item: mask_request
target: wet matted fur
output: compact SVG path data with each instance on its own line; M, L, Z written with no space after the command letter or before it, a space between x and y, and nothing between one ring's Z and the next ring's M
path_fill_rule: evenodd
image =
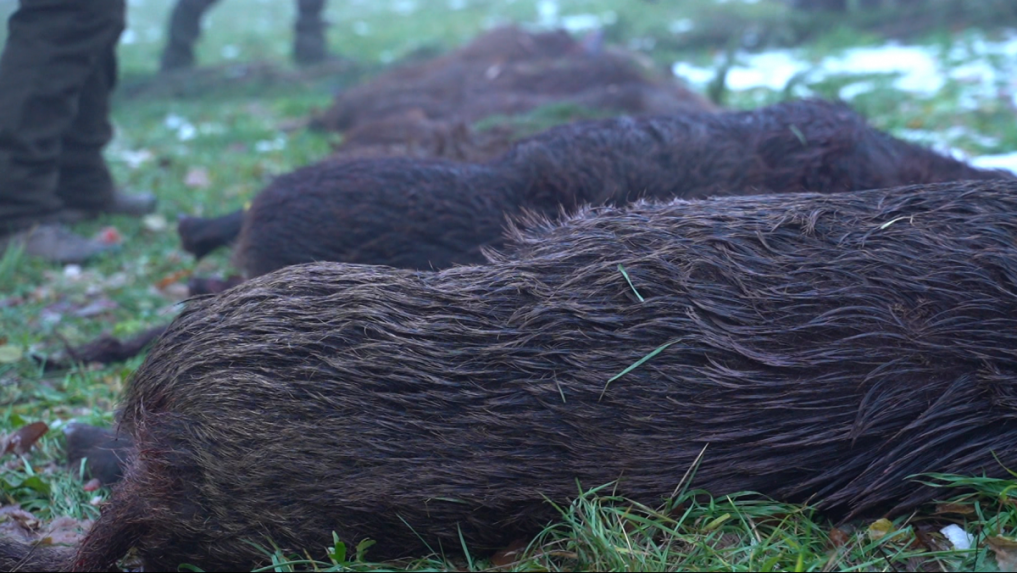
M497 161L481 164L399 158L320 163L278 178L255 198L245 217L235 253L237 264L250 278L288 265L318 261L378 264L417 269L441 269L452 265L484 262L481 247L502 247L506 220L528 211L552 218L587 204L624 204L643 198L661 199L808 191L837 192L966 179L1013 178L1010 172L979 169L877 131L846 106L820 101L795 101L747 112L683 114L586 122L557 127L518 143Z
M909 478L927 472L1001 476L1017 464L1017 181L929 185L845 194L786 194L584 210L560 224L537 224L489 264L432 272L332 263L296 266L252 280L217 296L193 301L165 334L127 388L119 427L139 445L124 478L75 558L77 568L104 570L133 545L149 570L172 569L184 561L209 570L251 567L266 559L248 541L300 552L330 545L333 530L349 545L370 537L375 560L437 548L484 552L536 531L556 516L547 500L566 504L583 487L615 482L619 494L652 506L668 496L704 447L709 446L692 484L718 494L751 489L784 501L811 501L835 515L907 510L933 498L935 491ZM609 380L657 350L658 354L613 381Z

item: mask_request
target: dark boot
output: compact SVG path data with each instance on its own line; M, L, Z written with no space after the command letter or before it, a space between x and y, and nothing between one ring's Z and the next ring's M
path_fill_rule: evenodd
M194 47L200 35L201 29L201 21L204 14L217 0L178 0L171 14L168 26L168 40L161 59L161 71L168 71L193 67L195 61L194 52Z
M94 118L78 125L84 85L107 81L104 97L108 97L109 69L105 70L106 79L96 78L98 70L108 65L125 22L124 0L23 0L9 21L9 36L0 63L0 235L50 218L65 206L58 192L65 136L72 131L71 141L88 140L91 147L109 140L109 123L96 134L84 134L84 129L95 125ZM89 198L88 192L111 193L111 184L99 182L75 191L75 200L102 202L107 197ZM93 177L108 177L104 164ZM89 100L87 106L97 105L104 111L108 104Z
M326 24L322 16L326 0L297 0L298 15L295 24L293 57L295 62L301 65L308 65L324 61L328 56L326 35Z

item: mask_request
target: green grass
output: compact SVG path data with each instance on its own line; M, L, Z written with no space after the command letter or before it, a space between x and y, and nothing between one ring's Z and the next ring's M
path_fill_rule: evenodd
M118 396L142 358L117 366L46 374L31 355L48 356L66 342L79 345L104 331L125 335L165 322L178 311L177 293L156 288L176 276L230 272L227 253L218 253L197 264L179 246L173 225L179 214L213 215L242 207L273 176L325 157L338 136L292 128L314 111L328 107L332 94L406 55L433 53L463 42L488 25L504 21L540 22L537 0L463 0L463 9L449 10L450 2L332 1L329 10L331 47L357 65L295 70L288 61L293 7L289 1L223 0L212 12L198 55L202 71L165 80L154 75L171 0L144 0L130 5L130 43L120 46L122 81L113 109L118 136L106 153L116 177L126 188L156 192L162 221L109 217L74 227L86 236L113 225L126 239L121 250L83 268L52 266L10 249L0 257L0 435L39 419L56 427L70 419L101 425L110 425ZM575 570L914 570L993 570L995 562L983 539L992 535L1011 535L1017 525L1017 511L1010 495L1017 481L940 477L944 498L955 497L959 485L976 491L955 502L954 513L935 515L937 505L895 520L893 533L873 541L867 521L836 525L805 506L781 504L745 494L714 498L692 490L651 509L615 497L608 487L577 493L577 499L511 563L494 555L446 558L432 555L395 563L370 563L371 548L313 547L296 558L270 551L277 570L314 567L324 570ZM606 23L606 38L615 43L641 47L662 67L678 60L716 69L734 33L756 33L762 43L787 44L801 36L802 23L779 1L717 3L710 0L560 0L559 15L594 14ZM844 74L819 79L804 78L786 89L727 92L724 100L732 107L747 108L778 101L790 94L835 97L845 85L869 80L874 87L851 102L877 126L909 137L927 133L969 153L999 153L1017 150L1017 124L1007 92L1017 87L1004 81L993 94L971 100L965 80L949 80L941 91L930 95L907 94L895 88L892 75ZM60 516L88 519L98 514L91 494L82 491L77 470L62 467L61 433L54 428L22 461L8 455L0 461L0 504L18 504L44 521ZM815 61L852 46L881 44L884 40L870 23L842 19L827 25L798 50L802 58ZM932 29L915 39L944 53L961 46L943 65L954 67L968 64L980 39L999 37L994 31ZM553 106L514 118L490 117L477 126L484 129L508 122L522 135L591 112L570 106ZM976 550L948 552L937 528L956 521L977 539ZM207 173L208 185L187 185L188 174ZM686 19L696 23L690 32L675 32L673 23ZM1004 70L1008 62L996 56L987 64ZM0 16L7 16L13 2L0 3Z

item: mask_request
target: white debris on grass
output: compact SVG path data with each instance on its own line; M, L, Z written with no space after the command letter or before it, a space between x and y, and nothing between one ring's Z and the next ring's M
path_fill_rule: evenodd
M178 140L183 141L188 141L194 138L197 133L197 128L185 118L173 113L169 113L164 120L165 127L170 130L176 131Z
M133 170L138 168L144 163L154 158L154 154L148 149L133 150L129 149L114 150L109 151L117 158L121 160L125 163Z
M989 41L981 33L971 32L947 50L929 46L905 45L892 41L879 46L850 48L816 61L809 61L802 50L775 49L757 53L742 52L736 55L736 63L727 72L727 87L735 92L763 88L781 91L791 78L803 73L807 82L816 82L833 76L848 75L888 75L893 77L892 86L901 91L926 96L939 92L951 81L960 85L959 104L966 109L976 109L981 101L998 98L1001 94L1009 94L1013 105L1017 108L1017 31L998 41ZM701 67L682 62L675 63L672 67L673 74L686 78L691 84L706 85L715 75L719 62L713 67ZM842 86L839 97L850 100L877 87L877 83L868 78Z
M694 85L703 86L709 83L716 75L716 70L709 68L705 68L692 65L685 62L676 62L672 67L672 74L683 79Z
M543 28L562 28L573 34L597 30L613 24L617 21L617 13L609 10L599 14L587 13L560 15L560 6L556 0L541 0L536 4L537 14L537 25Z
M923 46L902 46L895 42L889 42L883 46L846 49L840 56L826 58L816 67L821 77L838 74L897 74L898 78L893 83L898 90L914 93L929 94L937 92L945 85L946 78L934 50Z
M979 168L996 169L1005 169L1017 174L1017 152L1012 153L995 155L986 155L970 158L969 162Z
M278 151L284 149L287 143L286 137L283 135L279 135L271 140L262 140L255 143L255 150L260 153L264 153L272 151Z
M860 95L871 92L876 88L876 84L871 81L860 81L851 83L844 86L838 91L838 97L845 101L849 101Z
M668 30L673 34L678 35L691 31L694 27L694 23L691 19L683 18L671 22L668 26Z
M391 9L395 12L401 15L410 15L417 11L419 7L417 2L414 0L398 0L391 5Z
M763 87L773 90L782 90L791 78L809 69L812 65L801 59L793 52L789 50L772 50L740 58L747 64L733 66L728 71L726 80L728 88L737 91L742 91L759 87Z
M954 550L962 551L971 549L974 543L974 537L956 524L951 524L942 528L940 532L949 540L952 545Z
M220 51L221 56L225 59L235 59L239 57L240 53L240 49L235 45L230 44L222 47Z

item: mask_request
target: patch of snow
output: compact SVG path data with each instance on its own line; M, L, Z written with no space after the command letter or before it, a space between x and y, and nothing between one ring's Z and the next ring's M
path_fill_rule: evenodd
M839 98L845 101L849 101L862 94L871 92L876 86L874 82L868 81L860 81L845 85L839 90L838 95Z
M197 132L197 131L193 125L188 123L183 125L179 128L177 132L177 136L180 141L188 141L194 138Z
M571 33L575 33L598 29L601 27L601 18L593 14L577 14L564 16L560 20L560 25L565 29Z
M752 55L742 58L747 64L734 66L728 70L727 79L728 88L737 91L741 91L761 87L777 90L783 89L792 77L810 68L810 64L802 60L790 51L786 50L774 50Z
M878 73L894 73L901 75L893 84L898 89L909 92L930 94L939 91L947 81L939 62L932 50L919 46L904 46L891 42L878 47L853 48L846 50L839 56L825 58L818 67L823 75L851 73L855 74Z
M694 27L694 23L691 19L683 18L672 22L668 25L668 29L672 34L679 35L691 31Z
M137 169L141 164L155 158L152 152L146 149L136 150L128 150L119 151L116 155L128 165L132 169Z
M677 62L672 65L671 71L673 75L684 79L692 85L701 86L711 82L716 75L716 71L712 69L692 65L685 62Z
M962 48L954 47L944 59L936 48L887 42L883 46L851 48L824 58L817 63L809 62L801 50L773 50L756 53L738 53L736 64L729 69L727 79L728 88L737 91L764 88L780 90L797 74L806 73L810 83L835 75L854 74L896 74L892 86L899 90L920 95L930 95L942 90L948 81L959 82L961 105L966 108L977 108L980 100L997 98L1001 92L1012 96L1017 106L1017 33L1012 38L999 42L989 42L977 37ZM842 87L840 98L849 100L875 87L862 81ZM676 75L705 78L706 73L680 61L671 68ZM680 31L684 26L681 20L671 23L671 32Z
M558 17L559 7L558 2L554 0L541 0L537 3L538 23L542 26L547 27L551 27L555 26Z
M1005 169L1017 174L1017 152L1012 153L980 156L971 158L969 162L979 168L994 169Z
M256 142L255 147L254 145L256 151L262 153L281 150L285 148L287 143L285 137L281 136L277 136L274 140L264 140Z
M414 0L399 0L392 4L392 10L402 15L408 15L412 14L418 10L418 3Z

